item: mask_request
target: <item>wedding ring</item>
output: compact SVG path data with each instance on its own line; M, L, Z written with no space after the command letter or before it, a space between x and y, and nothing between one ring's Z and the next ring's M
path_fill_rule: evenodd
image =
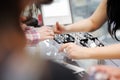
M67 52L65 48L63 51L65 54Z

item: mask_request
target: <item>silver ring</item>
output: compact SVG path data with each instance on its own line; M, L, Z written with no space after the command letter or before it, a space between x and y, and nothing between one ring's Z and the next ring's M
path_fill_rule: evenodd
M65 48L63 51L65 54L67 52Z

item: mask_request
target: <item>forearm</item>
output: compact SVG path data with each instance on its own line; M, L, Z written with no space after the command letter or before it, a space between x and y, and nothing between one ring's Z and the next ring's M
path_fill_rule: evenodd
M89 57L88 55L88 58L97 59L119 59L120 57L120 44L115 44L113 45L112 45L104 47L103 47L89 48L88 53Z
M101 0L101 3L100 4L94 13L88 18L80 21L71 25L66 26L65 28L66 32L86 32L93 31L99 28L104 24L107 19L106 5L107 1L108 0Z
M97 26L92 24L94 23L90 20L90 18L87 19L83 20L82 20L73 24L66 26L65 25L65 29L66 31L64 32L86 32L93 31L93 27Z

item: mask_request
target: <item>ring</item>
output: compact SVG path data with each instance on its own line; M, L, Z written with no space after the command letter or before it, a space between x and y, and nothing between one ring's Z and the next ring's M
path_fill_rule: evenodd
M67 52L65 48L64 50L62 51L66 53Z

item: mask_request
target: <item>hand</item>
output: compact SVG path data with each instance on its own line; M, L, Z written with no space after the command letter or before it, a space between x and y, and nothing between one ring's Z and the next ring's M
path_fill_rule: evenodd
M54 27L54 32L58 34L60 34L64 32L65 30L65 26L61 25L57 22L55 26Z
M109 78L108 80L120 80L120 68L107 66L101 66L103 65L99 66L93 67L93 69L94 67L97 72L102 72L108 74Z
M28 26L25 24L21 23L21 27L24 32L26 30L24 29Z
M86 51L88 51L88 48L84 47L81 47L73 43L65 43L67 44L63 44L60 48L60 51L64 51L67 55L68 58L73 59L77 59L88 58L88 54L87 56Z
M35 29L40 33L40 41L42 41L48 39L53 39L54 37L54 33L52 28L50 27L42 26L44 27L38 28Z

